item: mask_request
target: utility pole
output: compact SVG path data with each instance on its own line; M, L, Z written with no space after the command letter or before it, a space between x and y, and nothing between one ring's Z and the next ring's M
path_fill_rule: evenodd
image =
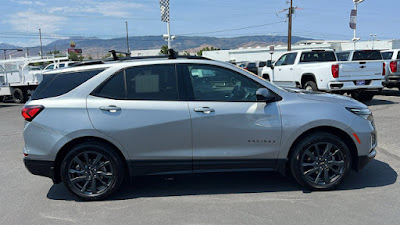
M293 6L293 0L290 0L290 6L288 12L288 43L287 50L290 51L291 51L291 47L292 31L292 22Z
M42 41L41 30L40 28L39 28L40 43L40 55L42 59L43 57Z
M126 25L126 34L127 48L129 54L130 52L129 43L129 39L128 36L129 38L128 33L128 23L129 22L125 21Z

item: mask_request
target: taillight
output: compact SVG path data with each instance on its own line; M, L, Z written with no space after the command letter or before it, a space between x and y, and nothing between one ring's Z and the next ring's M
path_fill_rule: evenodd
M33 105L29 106L25 106L22 111L21 113L25 120L28 121L32 121L44 108L44 106L40 105Z
M333 66L332 64L331 70L333 78L338 78L339 76L339 66L338 64L334 64Z
M385 76L386 74L386 63L383 63L383 67L382 76Z
M246 67L242 68L245 70L248 70L248 68Z
M391 61L390 64L390 68L392 73L396 73L397 71L397 62L395 61Z

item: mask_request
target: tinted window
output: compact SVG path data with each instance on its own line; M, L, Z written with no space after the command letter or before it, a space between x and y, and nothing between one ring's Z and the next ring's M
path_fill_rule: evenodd
M170 65L159 65L143 66L133 67L126 70L127 99L138 100L178 100L176 74L175 65L168 64Z
M261 61L260 63L259 61L259 67L263 67L266 66L266 62L265 61Z
M94 91L93 95L100 97L102 97L114 99L124 99L126 98L125 94L124 75L124 71L122 71L114 75L98 88Z
M65 67L65 64L59 64L59 68L61 68Z
M46 67L46 70L50 70L54 69L54 65L48 65L50 66Z
M383 58L383 59L388 60L390 60L392 58L393 54L393 52L381 52L381 54Z
M335 53L331 51L314 51L310 52L303 52L300 58L300 62L323 62L336 61Z
M208 101L256 101L256 91L263 86L262 85L234 71L228 69L207 65L187 65L186 71L188 72L193 89L193 100Z
M284 64L286 60L287 54L283 55L278 59L278 60L275 65L276 66L277 66L286 65Z
M249 62L248 67L256 67L256 63L250 63Z
M336 53L336 55L338 59L338 61L348 61L350 53L351 52L343 52L339 53Z
M376 50L364 50L362 51L355 51L353 54L353 60L381 60L383 59L381 54L380 51Z
M298 53L292 53L288 54L288 55L286 59L286 63L284 64L289 65L293 65L295 61L297 54Z
M400 59L400 52L398 52L397 57L397 59Z
M65 73L51 74L44 74L42 82L39 85L32 96L33 101L34 100L59 96L64 94L72 90L96 75L105 70L103 69L99 70L95 70L76 72Z

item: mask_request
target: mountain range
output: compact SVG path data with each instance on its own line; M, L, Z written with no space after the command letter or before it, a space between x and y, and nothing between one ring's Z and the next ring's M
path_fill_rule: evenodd
M175 50L179 51L196 52L202 48L208 46L223 49L232 49L262 46L267 46L271 44L277 45L287 43L287 36L245 36L225 38L198 36L180 36L172 41L172 45ZM117 51L127 51L127 47L126 38L102 39L95 37L82 37L76 36L54 41L42 47L44 54L56 50L60 51L62 53L67 52L68 48L70 48L70 42L74 41L77 49L82 49L83 55L87 57L90 56L93 58L100 58L106 55L108 51L113 49ZM129 37L129 42L130 50L160 49L162 45L166 45L168 43L160 36L135 36L133 37ZM25 52L16 52L12 53L12 57L20 56L26 53L27 48L30 56L38 55L40 51L40 46L35 46L33 47L23 48ZM20 48L20 47L4 43L0 43L0 48ZM296 36L292 36L292 43L311 38L305 38Z

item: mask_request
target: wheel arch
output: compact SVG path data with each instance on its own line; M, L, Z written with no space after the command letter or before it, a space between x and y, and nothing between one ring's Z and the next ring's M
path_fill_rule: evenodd
M309 81L314 81L317 85L317 81L315 75L311 73L304 73L301 77L301 86L304 87L305 83Z
M126 158L120 149L115 145L109 141L105 139L98 137L90 136L86 136L84 137L80 137L72 140L65 144L58 152L55 159L54 164L54 177L53 182L56 183L60 183L61 181L60 168L62 161L71 149L76 146L83 143L92 141L100 143L107 145L113 149L123 160L123 163L125 171L129 173L129 175L130 175L134 174L129 169Z
M351 137L350 135L349 135L344 131L338 128L330 126L318 126L320 127L315 127L307 130L299 135L293 142L290 146L289 151L284 162L284 165L278 165L277 168L278 171L283 174L286 174L288 166L287 164L290 158L294 151L296 145L306 136L310 135L314 133L323 132L329 133L333 135L337 136L343 140L349 149L349 150L351 154L351 168L355 170L357 169L358 161L358 151L355 143Z

